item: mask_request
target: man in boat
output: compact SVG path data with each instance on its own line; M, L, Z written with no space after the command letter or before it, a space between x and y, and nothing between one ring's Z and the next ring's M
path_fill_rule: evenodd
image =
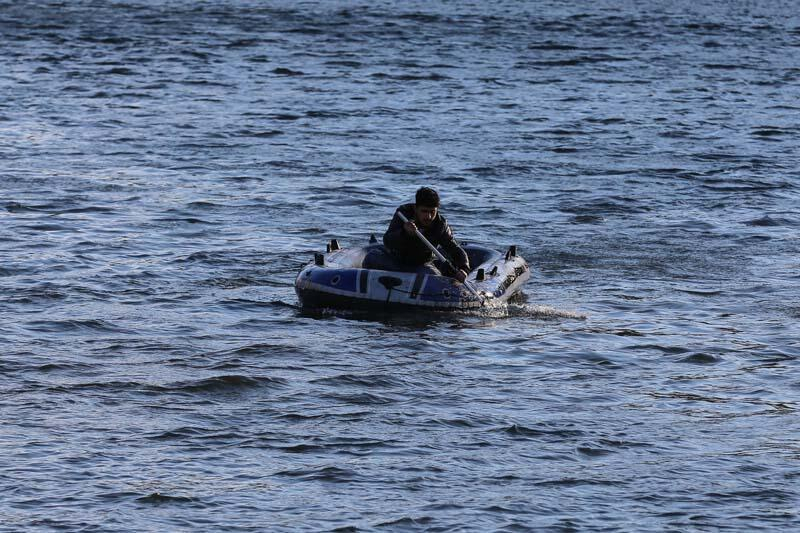
M387 253L402 270L435 275L443 275L433 262L433 253L418 237L414 231L419 230L433 246L441 246L445 255L449 257L456 270L444 273L462 282L465 280L470 269L468 256L455 239L453 233L446 220L439 212L440 202L438 193L429 187L422 187L416 193L415 202L402 205L397 210L407 217L408 222L404 222L396 212L383 238L383 242Z

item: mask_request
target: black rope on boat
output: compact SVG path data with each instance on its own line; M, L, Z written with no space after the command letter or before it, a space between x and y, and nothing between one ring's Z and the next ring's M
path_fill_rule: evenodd
M425 293L421 292L413 293L413 291L408 291L400 289L392 289L389 291L394 290L402 293L411 295L412 293L417 295L418 296L436 296L444 293Z

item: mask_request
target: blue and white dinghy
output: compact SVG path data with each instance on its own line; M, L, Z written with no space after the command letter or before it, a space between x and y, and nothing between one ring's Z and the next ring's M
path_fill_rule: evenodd
M511 246L505 254L480 245L462 245L472 265L477 265L469 274L464 284L445 276L363 268L364 259L371 250L380 246L373 237L369 246L341 249L336 239L329 242L326 253L316 253L313 261L304 267L296 278L295 289L302 306L306 308L325 308L363 310L388 310L417 309L454 311L476 309L488 304L505 302L516 293L531 276L527 262L516 251L516 246Z

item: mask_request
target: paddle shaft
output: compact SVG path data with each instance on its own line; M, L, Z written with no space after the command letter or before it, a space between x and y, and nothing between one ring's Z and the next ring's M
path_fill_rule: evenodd
M417 229L415 229L415 234L434 254L439 260L447 264L452 270L457 271L453 264L431 244L423 234ZM466 279L462 282L469 291L483 302L483 299L469 281ZM402 221L405 223L410 222L402 212L398 210L397 213Z

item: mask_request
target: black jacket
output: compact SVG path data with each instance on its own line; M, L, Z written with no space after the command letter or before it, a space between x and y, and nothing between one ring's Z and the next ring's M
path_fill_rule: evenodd
M415 235L409 236L404 230L404 223L396 212L383 238L384 245L397 259L404 263L412 265L421 265L433 260L433 254L421 240ZM420 231L434 247L440 245L446 251L444 255L449 256L455 267L469 271L469 261L467 255L455 239L446 219L438 213L429 227L425 229L419 227ZM411 203L400 206L397 210L403 213L407 219L413 221L415 204Z

